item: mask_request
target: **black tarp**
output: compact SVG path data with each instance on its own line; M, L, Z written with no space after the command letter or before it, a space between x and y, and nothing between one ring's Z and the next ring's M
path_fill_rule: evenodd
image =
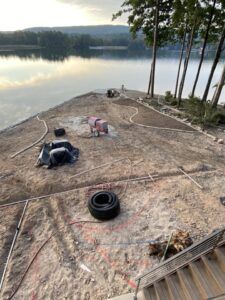
M52 142L44 144L40 153L38 160L38 164L41 165L46 165L50 168L54 166L62 165L68 163L73 164L71 163L75 163L78 160L79 156L79 149L74 147L66 140L56 140Z

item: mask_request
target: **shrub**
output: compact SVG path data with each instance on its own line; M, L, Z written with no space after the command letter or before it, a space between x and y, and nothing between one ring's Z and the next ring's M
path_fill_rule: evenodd
M225 123L225 114L223 112L217 111L213 113L211 117L211 121L217 125L222 124L224 125Z
M173 106L177 106L178 103L176 99L172 99L170 102L170 105Z
M170 91L166 91L165 94L165 99L167 102L171 102L171 101L173 98L173 96Z

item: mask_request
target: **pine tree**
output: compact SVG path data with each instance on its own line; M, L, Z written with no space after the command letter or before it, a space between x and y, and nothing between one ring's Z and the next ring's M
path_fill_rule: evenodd
M185 20L187 25L188 39L187 45L186 48L186 54L184 62L184 66L182 75L179 87L178 96L178 106L179 106L181 102L184 85L189 62L192 48L196 32L197 32L201 21L200 15L201 11L201 6L199 1L197 0L183 0L182 2L181 0L182 6L182 10L183 14L181 15L185 16ZM178 19L178 24L179 20L180 16Z
M154 97L155 75L156 64L157 52L158 47L163 45L171 39L171 34L170 25L172 6L173 0L127 0L123 2L120 11L113 16L113 19L120 17L124 13L128 14L128 25L130 26L130 30L134 38L140 31L144 34L147 45L153 46L153 50L151 68L149 84L148 90L148 94L152 97Z
M202 48L201 55L197 72L193 87L191 95L191 97L194 97L195 91L198 81L201 69L205 54L206 47L208 42L211 26L213 22L213 18L215 13L215 8L217 0L213 0L212 2L212 4L210 0L208 1L204 1L205 6L202 9L203 24L202 27L204 27L200 29L200 34L203 30L204 40ZM204 24L204 20L206 20L206 24Z
M217 48L214 59L208 79L204 93L202 99L204 103L207 99L209 91L216 68L221 56L225 39L225 0L217 0L216 10L215 19L213 23L212 24L214 35L212 41L218 40L218 43Z

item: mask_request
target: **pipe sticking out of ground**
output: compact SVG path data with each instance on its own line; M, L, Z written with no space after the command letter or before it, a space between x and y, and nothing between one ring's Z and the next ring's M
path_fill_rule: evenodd
M3 285L5 276L8 268L8 263L9 265L10 260L15 244L21 227L25 214L27 207L29 202L27 200L26 202L23 211L18 224L16 230L10 249L4 269L0 283L0 292L1 292Z

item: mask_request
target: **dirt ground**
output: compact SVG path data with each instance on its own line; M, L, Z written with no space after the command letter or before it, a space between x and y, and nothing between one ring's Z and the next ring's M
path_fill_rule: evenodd
M189 231L194 240L198 240L215 230L225 225L224 217L225 207L220 204L219 197L225 195L224 174L224 166L225 148L204 135L177 121L157 113L131 100L120 98L111 100L100 94L91 93L74 99L39 115L49 125L49 132L45 140L49 142L55 139L53 133L54 128L61 125L65 126L67 134L66 138L76 147L80 148L80 158L76 164L50 169L34 167L39 153L39 144L11 160L11 155L36 141L44 132L44 126L35 117L17 126L0 133L0 149L1 153L0 164L0 205L39 196L60 192L41 200L29 202L9 265L0 298L7 299L17 290L13 299L75 299L79 300L96 299L104 299L131 291L135 288L135 278L149 270L158 263L157 259L148 256L148 243L153 239L166 237L178 229ZM89 213L87 206L88 197L99 188L92 188L97 185L110 182L107 186L118 194L121 202L121 214L115 219L108 222L98 223ZM0 276L1 276L14 234L24 206L24 203L0 209ZM110 127L109 135L96 138L91 137L86 121L86 116L96 115L109 121ZM147 176L151 174L156 180L134 181L127 183L114 183L123 179ZM181 166L203 187L203 191L177 170ZM139 108L139 114L134 117L133 121L140 124L161 127L161 129L153 129L132 124L129 120L135 112L133 107ZM124 160L78 176L71 177L79 173L122 158ZM143 93L128 91L127 95L133 98L142 97ZM181 132L162 130L164 127L183 130L190 130L190 132ZM78 223L85 220L91 223Z

